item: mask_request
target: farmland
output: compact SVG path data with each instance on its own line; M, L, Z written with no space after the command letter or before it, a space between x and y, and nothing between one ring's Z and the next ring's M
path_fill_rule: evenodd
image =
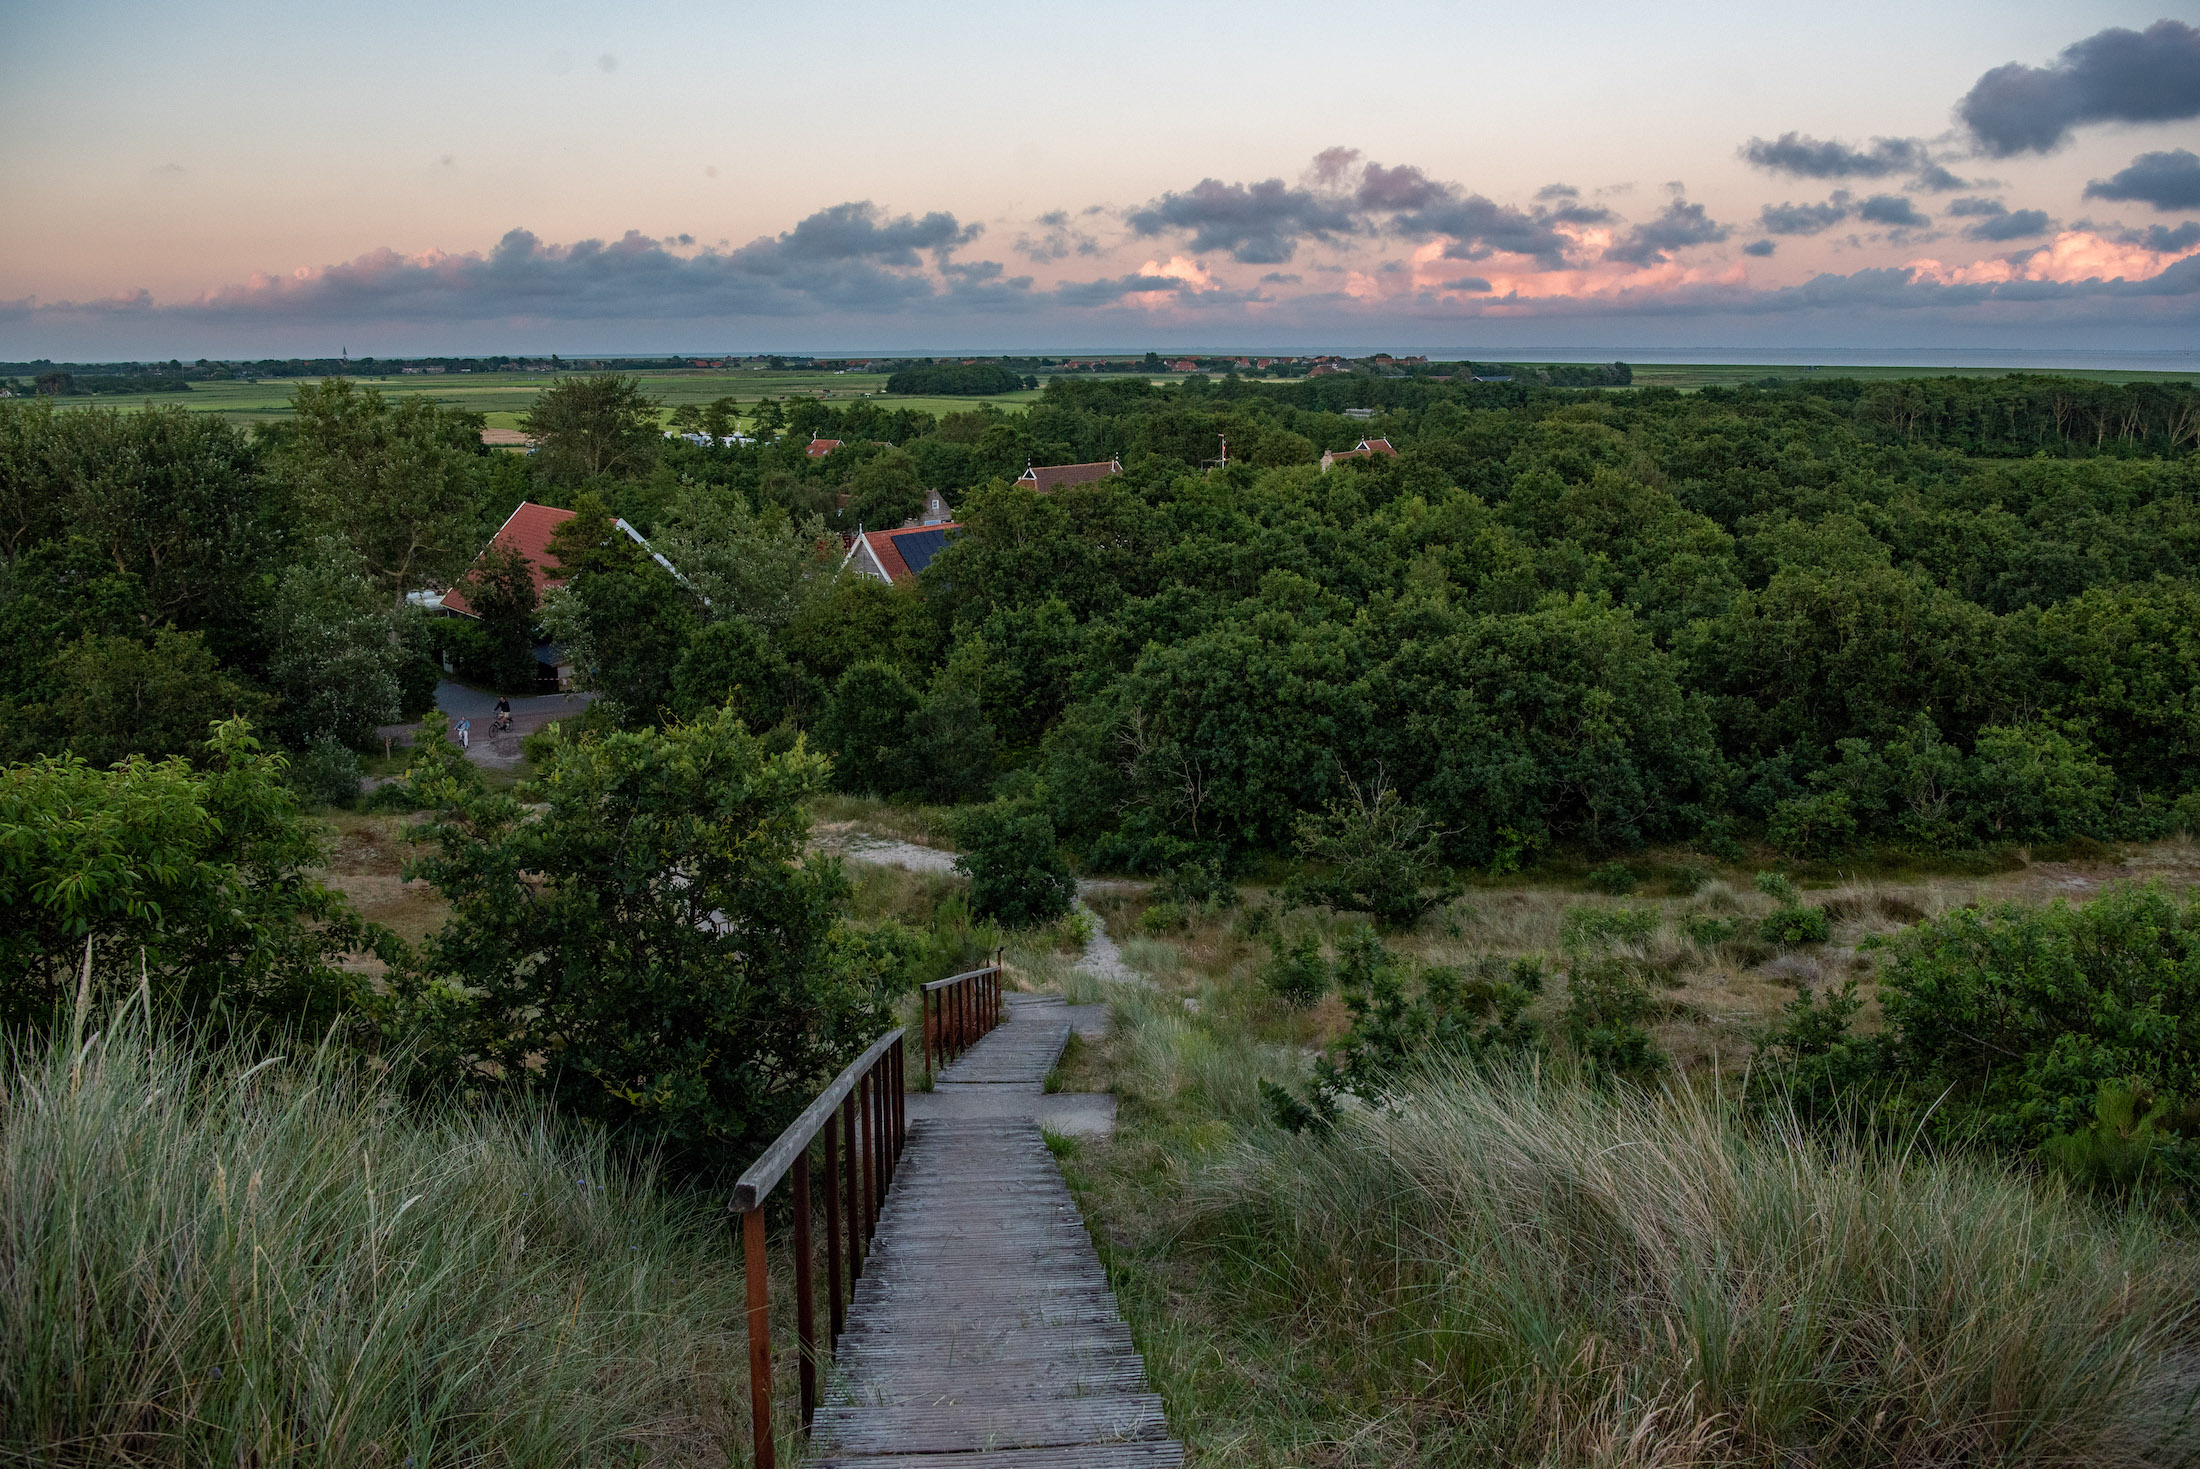
M668 410L684 404L701 405L729 396L742 406L743 416L761 398L806 399L839 405L870 398L936 415L968 410L984 402L1014 413L1040 397L1037 389L980 397L899 396L886 394L884 373L726 370L636 372L647 394ZM473 374L366 376L357 380L391 397L424 396L445 407L483 414L486 427L516 429L538 393L559 375L545 372L488 372ZM2005 368L1901 366L1819 368L1760 364L1650 364L1633 366L1634 387L1671 387L1688 393L1705 387L1807 382L1819 376L1885 381L1931 377L1993 378L2004 375ZM194 382L187 391L139 396L68 399L65 407L102 406L133 412L150 405L171 405L218 416L242 426L288 418L293 390L311 378L267 378L256 380ZM2069 370L2054 375L2106 383L2157 381L2189 384L2200 380L2192 375L2110 370ZM1140 374L1157 383L1181 382L1188 373Z

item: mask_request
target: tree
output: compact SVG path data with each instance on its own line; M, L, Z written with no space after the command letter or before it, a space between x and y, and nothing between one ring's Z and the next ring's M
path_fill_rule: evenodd
M390 616L359 569L358 558L347 543L330 537L284 573L273 602L269 682L283 700L277 718L287 740L299 748L322 738L362 746L375 726L399 718L401 698L399 670L409 651L394 638Z
M557 479L572 481L640 473L653 461L662 442L657 406L645 396L639 380L614 374L559 379L541 391L521 428L538 443L538 455L546 473Z
M1429 909L1457 895L1457 886L1446 881L1440 863L1442 835L1422 811L1405 803L1379 772L1367 788L1347 777L1348 801L1332 803L1322 816L1302 816L1297 827L1297 846L1302 855L1317 865L1322 875L1298 881L1292 889L1295 900L1325 903L1341 910L1367 912L1386 926L1408 926Z
M956 840L961 849L954 866L971 880L971 906L975 912L1012 928L1025 928L1052 921L1070 910L1076 886L1061 856L1052 823L1040 812L1004 801L966 809L955 821Z
M601 693L607 716L623 723L652 723L675 702L675 674L695 625L690 595L653 561L637 560L623 570L595 570L576 576L546 598L542 614L545 629L562 645L584 685Z
M785 424L785 412L781 405L766 395L758 400L752 414L752 421L759 438L772 438Z
M314 1035L370 999L365 978L340 967L345 955L371 950L392 961L399 949L388 932L361 920L341 896L308 875L324 858L319 837L283 778L283 761L263 751L242 719L199 730L203 760L134 758L104 771L73 755L49 756L0 770L0 942L0 1017L11 1023L46 1022L66 1014L76 996L89 940L93 983L103 1009L145 982L157 1014L223 1027L260 1023L293 1024Z
M714 444L723 441L735 432L738 426L738 402L729 395L714 400L701 410L698 421L701 430L712 439Z
M752 510L743 496L684 481L675 492L652 539L706 604L713 619L739 618L769 632L785 625L809 597L833 578L839 545L820 519L799 526L776 504Z
M820 739L833 758L834 784L854 793L887 796L908 789L922 777L915 758L912 724L921 706L917 695L896 667L871 660L854 665L841 676L819 726Z
M773 728L789 711L792 674L778 650L753 625L736 619L705 625L689 641L674 671L672 708L680 718L694 720L722 707L731 711L753 731Z
M294 392L289 430L273 460L305 521L337 529L349 542L367 576L393 610L403 607L407 592L438 584L461 569L479 536L475 473L481 456L481 416L440 407L427 398L409 395L393 400L341 377L303 385Z
M406 870L432 883L452 903L452 917L394 982L402 1012L436 1064L486 1091L539 1091L564 1111L622 1128L690 1168L731 1174L780 1129L834 1071L889 1024L891 995L872 951L841 932L835 915L847 889L837 862L805 853L804 800L822 787L825 763L802 746L769 759L729 711L687 724L560 745L532 798L541 811L483 787L478 772L435 732L423 741L411 781L431 813L419 836L432 850Z
M200 635L163 626L146 639L90 633L62 646L49 661L50 702L24 710L24 722L40 750L67 750L102 768L133 754L161 758L198 751L213 723L241 716L259 717L268 700L221 670Z
M477 662L459 671L504 692L531 692L537 666L533 653L538 594L531 561L514 548L492 545L479 559L467 582L467 596L477 615L476 624L481 636Z
M861 465L849 481L850 504L840 512L839 521L844 526L860 525L875 529L896 527L922 515L927 492L919 479L913 461L899 450L889 450Z

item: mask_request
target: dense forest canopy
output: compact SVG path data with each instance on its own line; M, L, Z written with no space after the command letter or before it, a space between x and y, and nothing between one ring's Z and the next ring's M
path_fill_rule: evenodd
M246 433L204 415L0 404L0 731L6 754L192 754L212 720L242 712L295 746L362 743L372 726L421 709L446 652L485 677L525 662L482 646L483 631L405 612L405 591L448 584L523 498L624 516L684 571L608 551L538 609L515 605L504 639L554 633L605 697L592 722L641 727L730 707L777 750L805 733L849 788L951 801L1005 795L1042 809L1088 861L1143 870L1287 849L1297 819L1378 784L1431 818L1452 863L1527 865L1554 851L1763 836L1799 857L1880 845L1938 848L2158 833L2200 815L2200 393L2027 376L1671 391L1335 374L1301 381L1057 379L1020 415L985 406L937 417L882 401L773 403L760 443L702 446L642 431L649 408L629 383L572 379L544 396L534 457L486 452L469 415L337 384L302 389L295 420ZM890 588L839 573L835 533L914 517L929 490L946 494L963 529L913 586ZM1027 465L1114 460L1124 473L1045 496L1010 484ZM1319 469L1320 454L1379 435L1401 452Z

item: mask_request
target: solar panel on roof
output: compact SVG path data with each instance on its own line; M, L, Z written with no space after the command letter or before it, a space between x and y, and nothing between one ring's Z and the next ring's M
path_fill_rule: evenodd
M937 555L955 532L944 528L929 528L900 533L893 536L893 544L912 573L921 573Z

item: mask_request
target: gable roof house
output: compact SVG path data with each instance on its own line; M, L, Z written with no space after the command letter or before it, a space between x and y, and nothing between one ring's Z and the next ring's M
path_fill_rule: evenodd
M806 449L807 456L814 459L822 458L841 446L843 441L836 439L821 439L813 435L813 439Z
M958 523L947 523L859 533L853 540L842 566L891 585L910 585L962 528Z
M1354 449L1343 451L1325 451L1320 462L1322 472L1327 473L1334 463L1352 459L1372 457L1378 455L1397 457L1398 451L1384 438L1362 439Z
M1048 493L1067 485L1092 483L1123 472L1119 460L1111 458L1107 461L1057 466L1035 467L1027 464L1027 470L1012 483L1018 486L1029 488L1041 493Z
M549 591L563 585L568 578L550 543L558 526L575 517L574 511L524 501L506 520L483 551L500 548L517 552L526 559L538 601ZM466 589L482 559L478 559L441 597L416 593L410 598L427 611L478 619L479 613L466 598ZM568 687L574 670L558 645L547 643L536 646L537 659L556 675L559 688ZM614 524L677 580L680 573L621 517Z

